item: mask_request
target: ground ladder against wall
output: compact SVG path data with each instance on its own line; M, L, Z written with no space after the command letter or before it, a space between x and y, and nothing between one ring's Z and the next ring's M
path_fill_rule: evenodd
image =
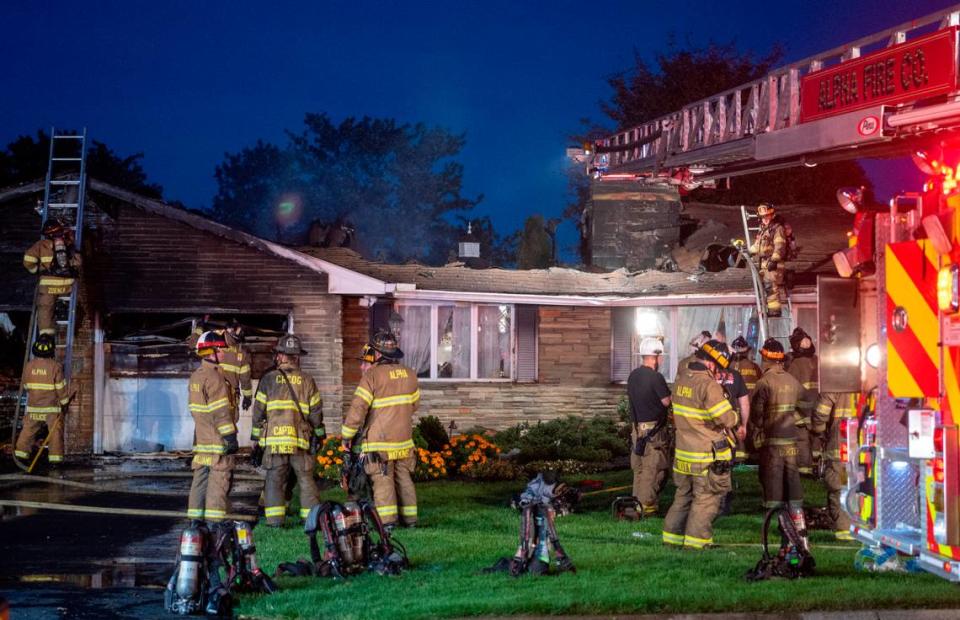
M789 338L792 332L793 324L792 304L789 297L789 292L787 288L787 303L781 317L769 317L767 313L767 298L762 276L758 269L759 257L755 263L749 255L749 248L753 247L754 235L760 231L759 218L755 209L740 205L741 217L744 233L745 247L740 251L751 273L757 316L759 320L759 340L757 350L763 345L767 338L774 338L782 342L785 348L789 346Z
M83 223L86 183L86 128L79 132L58 131L52 127L50 137L50 145L41 216L40 232L50 218L59 218L72 234L74 251L79 252L82 246ZM56 340L57 360L63 364L65 380L69 385L73 369L73 351L75 341L79 278L76 278L70 293L59 298L57 302L59 307L55 315L57 329ZM23 366L33 357L32 348L38 335L37 316L38 286L34 295ZM17 401L13 429L15 436L25 405L25 389L22 381ZM29 468L15 458L15 462L23 469ZM42 274L38 273L38 283Z

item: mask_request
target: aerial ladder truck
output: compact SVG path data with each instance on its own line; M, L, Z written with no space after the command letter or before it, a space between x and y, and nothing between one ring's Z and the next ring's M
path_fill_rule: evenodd
M848 246L834 254L837 277L818 277L819 392L858 393L857 416L842 420L840 454L846 474L842 501L852 521L851 534L879 557L908 557L918 567L953 581L960 581L960 87L958 83L958 35L960 4L786 65L752 82L687 105L667 115L617 133L590 145L588 171L596 178L679 185L686 188L769 170L859 158L910 158L927 177L925 184L882 205L868 204L859 188L838 188L838 201L853 217ZM759 311L762 296L753 273Z

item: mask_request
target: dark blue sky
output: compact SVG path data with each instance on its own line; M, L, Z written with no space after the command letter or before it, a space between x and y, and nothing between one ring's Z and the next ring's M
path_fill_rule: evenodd
M282 141L284 128L299 128L304 112L327 112L336 120L351 115L391 116L406 121L423 121L468 134L464 156L466 193L486 195L476 213L491 215L504 232L517 227L530 212L558 216L564 206L564 146L582 116L601 119L597 101L610 95L604 78L631 66L634 49L649 58L663 49L670 32L683 39L735 40L741 48L763 52L780 42L790 61L949 6L949 2L887 0L671 2L625 1L458 1L194 2L7 2L0 10L0 58L4 58L4 87L0 99L0 139L4 144L18 135L51 125L88 126L91 135L125 154L142 150L148 175L164 186L166 196L194 207L208 207L217 188L212 172L226 150L232 152L257 140ZM886 173L880 181L880 195L906 182ZM573 243L573 227L567 226L565 243Z

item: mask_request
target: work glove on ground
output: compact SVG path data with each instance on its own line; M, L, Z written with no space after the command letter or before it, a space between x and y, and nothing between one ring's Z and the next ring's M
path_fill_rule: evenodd
M252 404L252 398L249 396L243 396L242 401L242 409L246 410L250 408Z

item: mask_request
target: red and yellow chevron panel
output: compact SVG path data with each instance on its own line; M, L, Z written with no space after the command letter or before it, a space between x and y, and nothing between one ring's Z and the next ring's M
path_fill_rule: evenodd
M939 257L927 240L888 244L885 257L888 388L891 396L901 398L939 397L939 336L940 328L937 307L937 280Z

